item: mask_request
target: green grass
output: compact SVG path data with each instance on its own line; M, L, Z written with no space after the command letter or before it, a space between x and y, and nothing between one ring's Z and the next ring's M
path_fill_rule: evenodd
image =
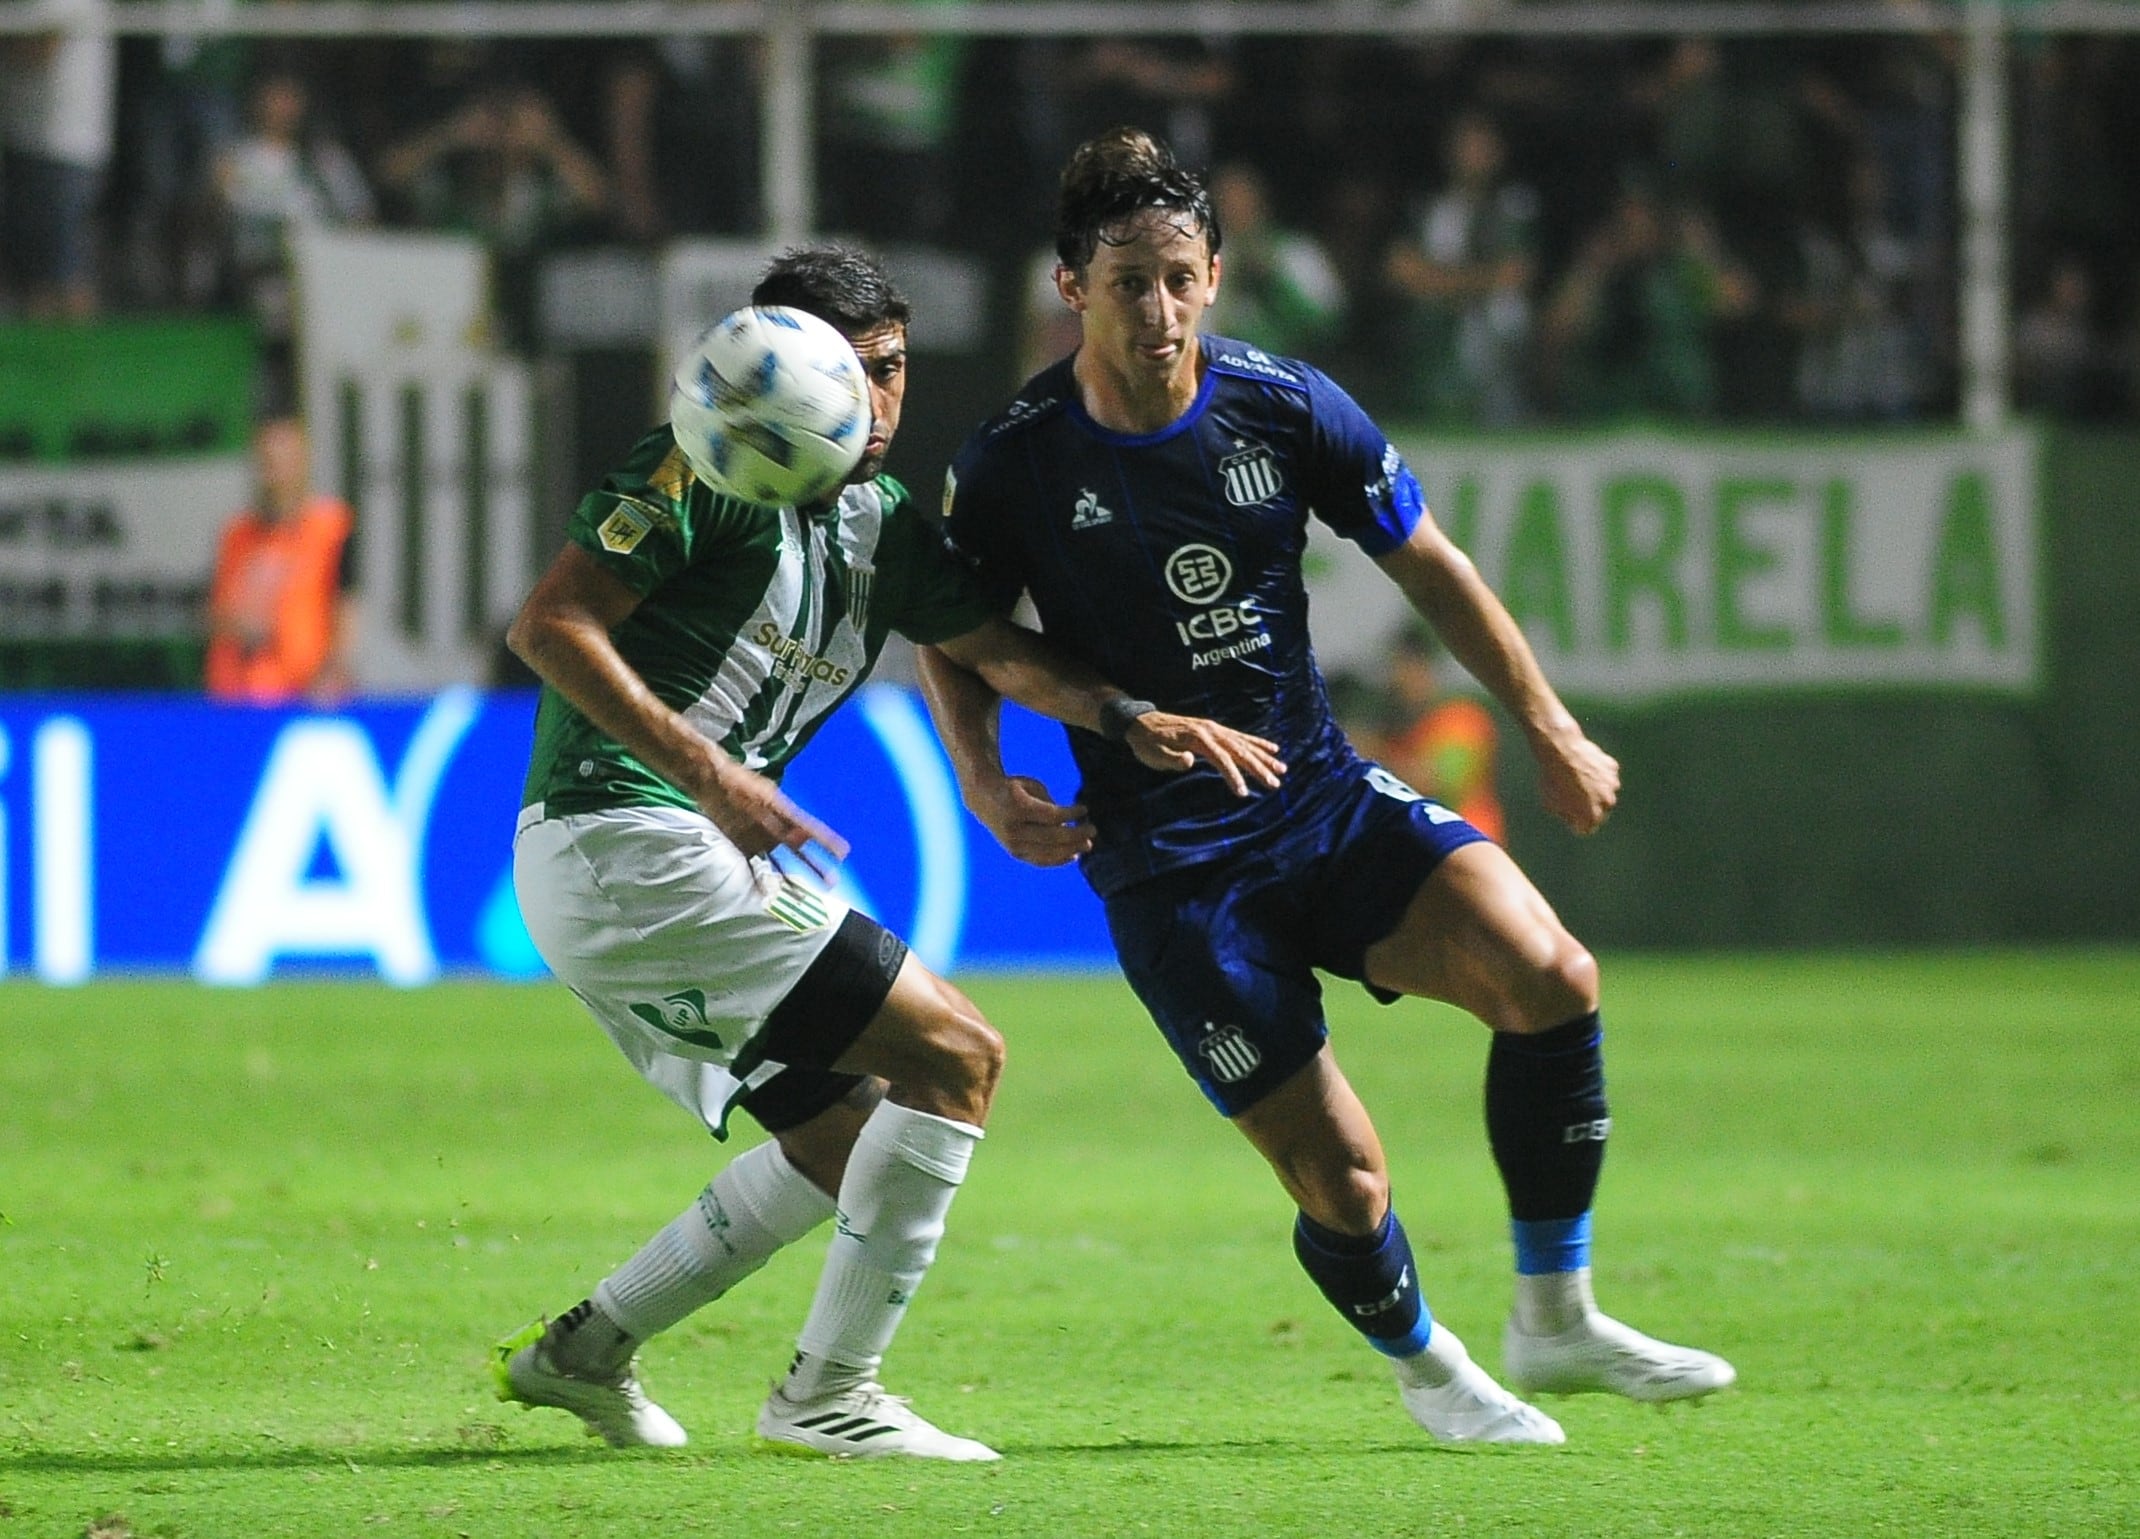
M1565 1450L1434 1450L1402 1415L1384 1369L1320 1302L1292 1263L1284 1202L1248 1147L1206 1109L1113 979L972 981L1014 1048L996 1120L886 1376L940 1422L1003 1449L1000 1466L839 1465L752 1456L746 1431L805 1309L822 1243L810 1241L646 1351L646 1380L695 1437L681 1452L610 1454L559 1413L524 1413L488 1397L485 1346L539 1311L559 1311L689 1200L721 1156L632 1074L561 988L288 986L247 994L154 983L0 991L0 1537L107 1534L256 1535L1319 1535L2129 1535L2140 1525L2140 954L1607 961L1615 1133L1598 1224L1600 1297L1632 1321L1732 1356L1742 1386L1703 1405L1658 1410L1594 1397L1549 1402L1571 1437ZM1478 1124L1479 1030L1419 1005L1381 1012L1345 988L1331 995L1341 1059L1379 1119L1434 1310L1492 1367L1508 1288L1500 1201Z

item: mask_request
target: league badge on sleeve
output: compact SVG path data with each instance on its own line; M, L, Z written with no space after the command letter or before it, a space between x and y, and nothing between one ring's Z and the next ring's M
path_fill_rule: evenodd
M603 550L622 555L629 554L635 549L652 527L652 520L642 512L621 502L600 524L597 531Z

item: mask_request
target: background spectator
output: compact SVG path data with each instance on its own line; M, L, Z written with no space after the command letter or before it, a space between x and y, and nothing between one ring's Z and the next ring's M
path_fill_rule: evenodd
M1221 166L1211 177L1211 194L1223 236L1222 277L1217 300L1206 313L1205 330L1245 342L1277 355L1321 360L1342 327L1347 299L1335 266L1314 237L1279 223L1273 212L1268 186L1260 170L1239 160Z
M949 175L953 132L958 120L958 85L966 44L953 35L909 32L847 40L829 50L821 100L824 111L820 227L851 232L875 241L928 241L941 236L948 223L951 206Z
M1387 179L1369 171L1345 167L1319 183L1313 228L1334 269L1347 302L1342 332L1332 346L1339 373L1362 404L1393 417L1403 417L1415 410L1391 381L1401 377L1409 360L1392 334L1402 330L1391 322L1397 300L1389 292L1386 269L1388 252L1397 232L1393 212L1397 199Z
M1438 649L1432 635L1407 626L1393 645L1386 678L1388 721L1371 754L1410 786L1452 808L1496 842L1506 843L1505 819L1496 785L1497 728L1489 709L1477 699L1443 692L1437 670Z
M301 227L368 223L375 213L371 191L353 156L311 115L309 87L293 70L276 70L262 76L251 89L248 130L218 159L216 178L233 287L271 340L287 343L290 336L290 290L285 244L291 231Z
M95 209L112 152L116 52L112 37L103 30L103 0L58 0L44 9L56 24L52 32L0 36L0 267L29 319L85 318L99 309Z
M1401 299L1402 341L1408 365L1402 381L1404 406L1427 419L1497 426L1521 421L1528 413L1527 383L1539 198L1529 186L1507 179L1504 142L1491 120L1469 112L1454 123L1447 140L1445 188L1416 213L1403 237L1389 249L1387 279Z
M1054 169L1073 142L1124 121L1160 130L1190 164L1217 165L1231 247L1215 325L1333 364L1372 410L1440 423L1550 422L1626 410L1767 422L1932 420L1954 410L1959 360L1955 266L1958 44L1947 34L1734 37L992 36L920 31L821 37L812 52L820 135L818 227L947 246L989 269L992 329L1034 362L1061 348L1044 242ZM576 39L375 36L264 43L212 34L132 36L119 50L120 153L111 161L112 45L54 31L0 42L1 305L43 316L113 307L247 310L278 330L277 211L294 191L308 218L361 219L365 200L345 161L368 167L390 218L485 238L506 342L528 344L536 267L583 237L650 245L678 236L763 237L763 39L745 33ZM2140 164L2140 41L2116 35L2038 35L2012 31L2013 266L2034 301L2031 376L2015 386L2036 409L2101 415L2125 408L2133 390L2102 373L2140 325L2140 206L2122 195ZM2070 257L2083 271L2097 381L2074 395L2043 350L2070 321L2053 269ZM1601 231L1648 217L1679 255L1600 282ZM298 60L350 149L305 129L292 174L287 78ZM24 14L97 16L106 0L0 0ZM1629 213L1613 167L1650 167L1649 207ZM235 92L246 82L258 126L237 152ZM1646 362L1637 368L1591 329L1609 322ZM1325 321L1326 265L1347 302ZM97 246L99 209L113 226L109 261ZM233 0L203 0L209 27Z
M1023 40L1008 70L989 89L1013 88L1016 95L1002 105L1019 132L1015 154L1027 171L1020 192L1021 214L1036 238L1050 229L1056 176L1069 150L1092 136L1124 123L1148 129L1168 141L1183 164L1206 169L1218 155L1220 118L1239 81L1231 43L1191 36L1139 37L1043 37Z
M2098 420L2115 414L2120 403L2113 351L2105 342L2094 312L2094 285L2085 265L2069 256L2056 262L2040 294L2021 316L2016 328L2014 355L2017 402L2024 408L2075 420Z
M545 94L530 85L509 85L488 89L455 114L388 149L380 164L381 183L406 199L413 218L422 225L476 234L504 253L523 253L605 204L608 183L599 163L570 137Z
M500 316L511 339L524 340L531 332L534 263L546 246L562 239L606 206L608 179L598 162L570 136L549 99L532 85L510 84L486 88L468 105L387 150L378 167L381 186L399 196L417 225L475 235L489 245L494 259Z
M740 235L757 231L762 223L759 183L759 77L763 50L754 38L718 36L668 36L622 45L607 67L602 86L604 127L618 224L629 239L650 243L671 235Z
M1885 226L1909 247L1914 278L1907 295L1908 320L1928 368L1922 410L1952 410L1957 300L1954 252L1958 222L1955 200L1959 39L1932 35L1887 38L1880 47L1835 49L1826 68L1842 82L1840 94L1855 138L1849 152L1868 154L1878 166ZM2070 179L2088 174L2078 164L2061 174Z
M1922 277L1916 246L1891 224L1881 162L1866 154L1845 169L1844 210L1835 226L1809 219L1801 233L1802 277L1797 293L1782 306L1783 317L1799 336L1795 397L1804 414L1818 420L1844 422L1905 421L1922 411L1930 391L1931 367L1928 342L1919 329L1923 309L1914 296Z
M1192 36L1174 37L1101 38L1070 43L1064 69L1059 76L1062 119L1057 126L1071 146L1121 122L1149 127L1169 143L1183 164L1202 167L1216 158L1218 117L1238 81L1230 44Z
M254 440L256 491L253 506L236 514L223 532L210 589L205 688L214 699L262 704L307 698L333 700L348 691L350 548L351 515L346 503L311 490L308 442L301 422L282 416L261 423Z
M123 55L123 129L131 160L124 224L124 281L133 299L151 305L204 305L220 297L223 274L216 206L216 167L242 132L245 82L256 47L247 38L172 34L146 41L139 53Z
M1554 293L1544 321L1544 358L1558 402L1568 416L1590 420L1640 416L1710 417L1717 398L1712 330L1720 320L1744 313L1755 297L1751 283L1724 252L1706 215L1663 203L1644 176L1631 174L1607 219L1585 239Z

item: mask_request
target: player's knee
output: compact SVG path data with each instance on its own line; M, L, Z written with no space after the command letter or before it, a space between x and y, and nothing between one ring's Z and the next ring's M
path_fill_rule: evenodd
M1355 1217L1355 1227L1359 1233L1371 1233L1379 1224L1391 1205L1387 1172L1378 1168L1356 1168L1350 1174L1345 1185L1350 1211Z
M1558 934L1523 981L1519 1030L1544 1031L1596 1010L1599 1002L1599 967L1593 955L1564 930Z
M1571 937L1556 959L1553 970L1556 983L1570 1009L1561 1019L1567 1020L1597 1009L1600 995L1600 970L1594 956Z
M1005 1063L1007 1048L1002 1036L961 992L947 984L939 984L939 1017L931 1034L939 1045L945 1078L943 1090L966 1101L978 1113L984 1113L992 1100ZM979 1122L978 1114L961 1119Z
M1364 1235L1372 1233L1389 1207L1389 1189L1386 1169L1350 1160L1340 1165L1315 1164L1305 1169L1296 1169L1297 1185L1303 1198L1303 1209L1320 1224L1339 1233Z
M992 1100L1003 1070L1007 1053L1006 1044L1001 1034L976 1012L966 1022L966 1041L962 1054L969 1086L985 1103Z

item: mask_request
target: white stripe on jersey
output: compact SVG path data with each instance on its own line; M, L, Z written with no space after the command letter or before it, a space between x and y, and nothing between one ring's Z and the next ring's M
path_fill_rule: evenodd
M843 612L827 626L831 590L826 533L822 525L790 508L781 508L781 551L772 579L702 695L683 714L692 727L714 741L724 741L772 679L780 660L760 635L793 641L813 663L829 664L829 668L809 668L800 681L790 672L780 681L785 690L761 728L742 744L746 768L761 769L772 760L765 747L788 741L831 710L851 691L867 661L866 646L855 616ZM871 573L884 518L883 496L873 484L849 488L841 495L835 537L849 566ZM807 592L810 621L805 634L796 635Z
M723 742L770 676L774 660L771 651L753 639L769 624L778 636L790 635L799 609L803 578L793 509L781 509L781 552L772 577L752 614L740 629L703 694L681 714L693 728L715 743ZM761 768L764 761L755 755L746 755L747 767Z
M875 572L874 559L882 531L884 504L880 491L873 484L863 489L870 495L843 499L837 536L849 577L848 620L857 633L866 631L869 605Z

